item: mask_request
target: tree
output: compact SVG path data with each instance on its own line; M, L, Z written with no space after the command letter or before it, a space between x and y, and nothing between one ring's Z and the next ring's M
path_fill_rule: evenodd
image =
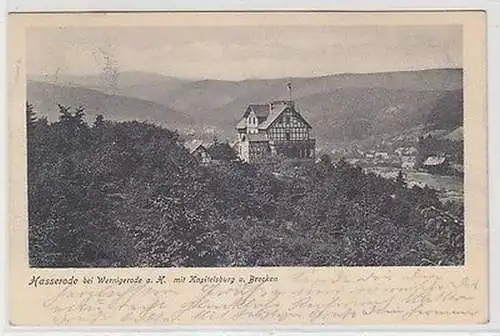
M319 163L288 160L284 157L271 156L257 165L231 161L234 155L228 143L220 143L217 139L211 150L215 159L230 161L208 166L198 165L181 144L177 133L156 125L137 121L113 122L97 116L92 126L87 125L84 108L73 109L60 105L60 119L50 124L37 120L28 137L28 196L30 265L39 267L136 266L165 267L253 266L418 265L425 259L431 264L457 265L463 262L463 215L463 204L442 204L435 189L417 187L407 188L403 170L393 179L386 179L341 160L333 164L329 154L322 155ZM435 214L421 214L425 208L448 212L457 217L457 223L439 221ZM27 105L27 115L31 115L33 109Z
M237 159L237 156L235 152L229 145L227 142L222 143L218 142L215 138L213 145L209 148L209 152L213 159L218 160L227 161L231 161Z
M398 174L396 178L396 182L398 186L402 187L406 187L406 178L402 170L399 170Z
M28 127L33 125L37 120L37 117L33 107L33 105L28 102L26 102L26 120Z
M215 133L212 140L213 146L215 146L219 144L219 140L216 134Z
M58 136L58 150L63 152L66 151L70 151L87 149L89 147L91 138L90 128L85 121L85 110L83 106L76 107L72 113L72 107L58 104L59 114L59 121L54 124L57 138Z
M94 124L94 127L99 127L103 126L104 122L104 118L102 114L100 114L96 116Z
M324 164L330 165L332 163L331 159L329 155L325 153L320 156L320 162Z

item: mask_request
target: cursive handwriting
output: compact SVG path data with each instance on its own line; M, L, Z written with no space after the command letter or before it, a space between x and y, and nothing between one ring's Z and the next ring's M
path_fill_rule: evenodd
M51 315L55 324L97 324L112 321L128 324L180 324L194 321L201 324L218 323L309 323L315 324L373 321L379 318L391 318L404 321L425 322L430 318L446 318L454 321L474 319L482 314L475 300L481 285L476 280L466 277L451 280L417 271L409 275L368 273L362 276L353 276L340 270L328 276L315 271L308 270L295 273L285 281L238 282L221 282L196 284L170 284L167 288L149 283L137 283L119 286L109 285L87 287L83 286L65 286L56 295L46 298L42 305Z

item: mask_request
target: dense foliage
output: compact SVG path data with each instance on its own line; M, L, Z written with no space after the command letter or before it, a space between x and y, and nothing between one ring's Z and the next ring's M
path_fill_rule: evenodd
M233 150L227 142L219 142L219 140L215 137L209 149L208 150L212 159L217 160L229 161L236 160L237 158L236 152Z
M449 92L438 99L435 105L431 110L427 118L425 127L427 131L438 130L445 130L452 131L463 125L463 93L461 89ZM416 166L421 167L425 159L430 156L435 155L439 156L446 152L449 162L456 164L463 164L464 160L464 144L463 140L452 140L441 137L435 137L428 135L419 139L417 146L418 152Z
M426 136L428 137L423 137L418 141L417 146L418 154L416 160L416 165L421 166L425 159L430 156L435 155L439 155L443 153L447 153L447 156L450 162L454 163L463 164L464 160L464 141L454 141L443 138L435 138L431 136Z
M464 107L463 90L456 90L448 92L438 99L435 105L431 110L427 118L426 125L428 129L443 129L452 130L463 125L464 111L463 105Z
M59 106L60 119L50 124L46 119L37 119L32 107L27 105L28 155L29 239L30 265L39 267L228 266L422 265L455 265L464 263L463 208L448 204L446 214L433 189L406 186L403 173L394 180L387 180L341 161L332 163L327 155L318 163L273 159L258 165L249 165L235 161L224 144L214 148L214 153L219 159L209 166L199 165L183 146L177 133L152 124L140 122L110 122L98 116L92 124L85 123L83 110Z

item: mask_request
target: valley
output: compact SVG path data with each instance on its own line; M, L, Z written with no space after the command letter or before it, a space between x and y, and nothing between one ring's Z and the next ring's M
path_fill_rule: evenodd
M444 154L448 147L440 148L440 153L433 153L433 143L423 152L418 145L421 137L441 131L439 135L448 136L451 144L463 142L463 135L457 133L463 119L462 78L462 69L433 69L429 70L364 74L341 74L307 78L275 79L249 79L241 81L228 81L208 79L199 80L185 79L139 72L127 72L119 74L114 82L105 81L99 76L61 76L54 78L30 76L27 87L27 98L39 115L46 116L51 122L57 119L57 104L85 107L87 122L93 122L98 114L109 120L139 120L148 121L178 131L182 138L212 141L215 137L221 141L232 142L236 136L235 125L248 104L269 102L273 99L287 97L286 82L290 81L293 86L293 97L299 110L311 125L317 144L317 158L323 153L366 166L375 166L377 171L385 176L392 176L409 160L425 159L435 154ZM410 171L408 175L411 181L439 188L442 183L459 196L464 192L457 187L461 184L460 178ZM410 155L394 154L400 148L414 148Z

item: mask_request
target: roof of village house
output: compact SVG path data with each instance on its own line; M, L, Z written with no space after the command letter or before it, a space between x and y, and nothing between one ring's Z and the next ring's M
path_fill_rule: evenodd
M448 132L447 130L437 129L438 130L433 130L428 132L424 134L424 137L428 137L430 136L434 138L438 138L444 136Z
M188 150L191 154L197 150L200 146L205 150L207 150L210 146L210 144L202 141L203 140L193 140L185 143L184 144L184 145Z
M463 126L456 128L455 130L445 136L444 135L444 139L455 141L463 141L464 137L463 136Z
M445 157L431 156L424 161L423 165L429 166L433 166L440 165L444 163L446 159Z

